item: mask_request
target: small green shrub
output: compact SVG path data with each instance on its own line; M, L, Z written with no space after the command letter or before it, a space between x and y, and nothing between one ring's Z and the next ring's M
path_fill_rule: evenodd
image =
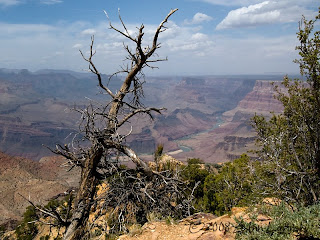
M0 237L4 234L6 229L5 228L4 226L0 226Z
M166 218L164 219L166 224L168 225L172 225L177 224L177 220L171 217L172 216L166 216L168 217L164 217Z
M204 166L203 161L197 158L191 158L193 159L188 159L188 165L182 170L181 175L182 179L188 182L190 187L190 189L192 189L196 186L198 186L194 189L193 196L195 197L195 201L194 205L197 210L204 211L205 209L203 204L204 188L204 183L206 178L209 174L209 172Z
M241 218L235 219L237 223L236 228L236 239L243 240L280 240L285 239L289 240L298 239L320 239L320 204L313 205L306 207L295 207L291 208L284 204L280 204L282 205L272 207L266 212L272 219L269 225L262 227L255 223L255 215L253 215L251 219L252 221L248 223Z
M163 144L158 144L155 150L154 155L155 162L157 163L157 162L161 156L162 156L164 147Z
M38 210L33 206L29 206L24 214L24 218L20 225L19 224L15 230L17 236L17 240L32 240L36 236L38 232L38 228L36 222L41 218L45 218L49 217L49 222L53 223L53 224L57 223L57 219L50 219L51 217ZM55 211L56 212L65 219L69 219L72 213L68 209L70 204L72 203L73 197L72 195L68 195L62 200L53 199L47 203L44 207L45 210L51 212ZM50 238L50 234L45 236L41 236L41 240L45 240ZM57 240L62 239L60 234L53 239Z
M38 218L35 207L31 206L30 206L28 207L27 208L25 214L24 212L24 217L22 223L17 227L15 231L17 236L17 240L32 240L36 235L38 232L37 225L36 227L35 221L39 220L38 219Z
M188 165L199 164L204 164L204 161L198 158L192 158L187 160Z
M239 206L247 206L251 204L257 200L258 196L254 193L253 188L255 183L255 179L253 175L250 170L251 166L250 158L244 153L240 158L235 160L232 162L225 163L220 169L219 174L212 173L206 176L203 186L204 198L205 209L218 215L224 214L230 211L232 207Z

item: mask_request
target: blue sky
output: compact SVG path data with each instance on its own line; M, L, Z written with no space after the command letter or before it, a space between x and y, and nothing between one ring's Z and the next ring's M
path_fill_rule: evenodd
M125 53L122 46L126 40L116 33L108 28L108 21L102 10L106 10L114 26L120 27L117 15L119 7L123 19L129 29L133 34L142 22L145 26L145 45L149 45L152 34L160 23L170 10L176 8L180 9L170 19L166 25L169 29L160 36L161 47L158 52L159 57L168 57L168 61L156 64L160 69L146 71L147 74L158 75L188 75L235 74L294 73L298 72L298 66L291 61L299 56L294 48L298 43L296 36L299 20L303 14L309 19L314 17L318 12L319 2L315 0L271 0L267 1L255 0L168 0L156 1L138 0L134 1L122 0L17 0L0 0L0 68L26 68L34 71L47 68L54 69L68 69L78 71L86 70L87 66L79 54L79 49L86 53L89 48L91 35L95 35L95 47L97 51L94 60L101 72L112 73L119 69L120 65L124 63Z

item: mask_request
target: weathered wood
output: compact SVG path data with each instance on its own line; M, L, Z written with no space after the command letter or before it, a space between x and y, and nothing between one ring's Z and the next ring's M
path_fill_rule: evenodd
M85 155L83 148L80 155L68 153L69 149L66 147L60 147L55 153L66 156L71 156L69 159L72 163L81 162L82 171L81 174L80 187L74 202L73 212L71 217L70 224L66 229L63 240L74 240L83 239L86 234L87 228L87 223L92 206L95 201L96 190L99 182L97 170L99 162L102 160L110 149L114 149L119 152L128 156L139 169L141 169L148 175L153 172L146 163L141 160L133 150L123 144L121 140L114 138L119 128L132 117L140 113L145 113L151 115L151 111L160 112L160 109L152 108L141 108L138 102L131 105L125 103L125 98L128 93L132 93L135 98L139 99L139 91L137 81L139 81L138 75L144 67L148 66L148 60L160 46L157 42L159 34L163 31L164 24L168 19L177 9L171 11L160 24L155 33L151 47L144 52L142 46L143 29L143 25L139 28L139 32L137 38L132 38L126 28L120 16L120 19L125 31L121 31L113 27L110 22L110 27L132 41L136 44L136 50L135 54L131 53L128 46L124 46L128 53L128 58L131 62L132 67L123 70L127 75L118 92L114 93L105 85L103 84L101 75L92 60L96 52L93 50L94 38L91 39L90 56L86 59L81 51L83 58L89 63L89 70L97 76L98 81L100 88L106 92L111 98L110 102L103 107L103 111L95 114L94 110L90 111L89 110L81 111L85 120L85 125L83 133L86 139L90 141L91 145ZM104 118L105 127L103 130L95 127L96 115ZM130 111L125 115L119 113L124 105L131 106ZM84 159L77 161L74 156L82 156Z
M64 236L64 240L69 240L82 239L82 236L84 236L86 223L89 217L90 212L92 205L94 202L94 197L96 193L96 189L99 182L97 178L95 173L97 164L103 156L103 150L101 147L93 149L91 156L86 159L84 168L82 168L80 184L80 187L77 193L74 203L74 207L72 216L70 224L67 228Z

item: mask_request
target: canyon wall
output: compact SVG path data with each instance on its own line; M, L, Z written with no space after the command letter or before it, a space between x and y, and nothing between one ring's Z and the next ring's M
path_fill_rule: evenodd
M32 73L26 70L17 70L13 72L0 70L0 123L0 150L13 155L23 156L38 160L42 157L52 153L42 145L54 147L56 143L64 144L71 141L70 134L77 132L80 116L71 110L74 106L83 107L93 102L106 102L105 95L100 95L96 80L93 75L62 71L54 71L46 70L36 73ZM217 117L226 111L233 109L246 94L251 91L254 85L255 79L251 77L219 77L210 76L206 77L151 77L146 79L144 106L166 107L161 115L155 114L155 121L150 121L148 116L141 116L137 119L133 119L124 131L128 133L132 126L132 134L128 137L127 142L136 152L149 154L153 152L156 145L160 143L164 144L166 151L180 150L178 139L212 128L217 123ZM121 79L116 78L109 82L110 89L115 90L121 83ZM108 81L108 76L104 76L104 81Z
M0 225L5 226L6 229L13 229L21 219L25 211L26 207L30 205L27 199L29 199L35 203L40 204L47 203L50 199L55 197L57 194L66 192L76 188L78 186L79 176L79 171L75 169L67 173L68 168L62 167L61 164L65 162L63 158L59 157L49 157L43 158L38 162L24 158L18 157L13 157L0 152L0 213Z
M255 114L267 116L271 116L271 112L277 113L281 113L283 109L282 104L274 97L276 93L272 85L271 86L272 81L266 80L257 80L252 90L239 102L235 108L225 112L221 116L221 124L216 128L211 131L207 131L198 134L190 138L179 141L181 145L189 147L193 151L185 152L180 152L173 156L179 159L184 159L190 157L198 157L202 159L206 162L216 163L234 160L244 153L247 153L248 150L254 150L255 146L254 142L255 138L255 133L251 125L251 119ZM281 86L279 81L274 84ZM247 154L253 156L251 152Z
M186 78L182 77L166 78L150 78L146 85L146 96L145 105L168 108L160 115L155 115L155 120L151 121L147 116L132 119L122 134L132 133L127 137L127 142L133 149L142 154L142 158L150 161L156 145L160 143L164 145L164 150L179 160L185 161L189 158L197 157L209 163L218 163L232 160L249 150L255 148L254 144L255 134L251 126L250 119L254 114L262 114L270 117L270 110L279 114L282 110L282 104L274 98L274 91L270 80L258 80L254 77L200 77ZM58 157L42 157L51 154L42 144L53 147L55 143L71 142L70 133L77 132L79 116L70 110L77 103L80 107L87 104L85 96L93 99L97 97L99 101L103 98L92 92L84 92L85 86L92 87L92 82L86 86L86 75L81 75L82 81L77 75L54 74L54 79L57 83L56 87L51 83L46 86L52 89L50 95L45 86L35 87L34 83L43 84L51 79L50 72L41 72L41 76L29 72L13 74L9 76L2 75L0 70L0 151L0 210L2 214L0 218L0 224L16 224L28 203L21 195L29 197L34 201L45 202L58 193L62 193L76 187L78 182L79 172L66 173L61 167L64 160ZM38 163L21 157L10 157L2 151L19 156L26 156L39 161ZM73 86L79 79L81 87ZM80 90L73 95L72 89ZM65 89L59 91L63 84ZM22 74L28 74L25 79ZM68 76L72 79L68 83ZM33 77L38 80L33 82Z

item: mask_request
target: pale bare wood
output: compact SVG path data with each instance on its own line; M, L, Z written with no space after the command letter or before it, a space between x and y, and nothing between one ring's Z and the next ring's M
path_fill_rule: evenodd
M161 47L158 41L159 34L166 30L165 24L171 15L179 9L175 9L170 11L155 31L151 45L143 48L144 24L138 28L137 36L131 36L119 13L119 18L124 30L119 30L109 23L111 29L117 32L135 44L135 51L131 51L128 45L124 45L129 63L119 71L109 77L109 81L119 73L126 73L126 77L117 91L112 92L108 85L103 83L102 75L96 67L93 61L96 52L94 48L94 39L92 35L89 56L87 57L80 51L82 57L89 65L88 70L96 75L99 86L109 97L105 103L91 102L86 109L75 109L81 115L78 135L74 137L70 145L58 145L51 151L66 158L71 166L81 167L81 177L79 189L74 200L71 219L64 220L58 212L52 212L50 216L66 227L63 240L75 240L82 239L88 231L87 224L91 208L98 200L96 196L97 186L102 179L114 177L122 173L118 160L118 156L127 156L135 164L139 177L129 171L123 170L126 176L135 180L139 186L134 193L138 197L143 193L143 198L147 199L153 208L163 209L170 206L173 196L181 196L186 193L180 189L184 183L177 176L166 171L158 172L153 169L137 155L135 151L125 144L125 139L131 132L126 135L120 135L119 130L131 119L139 114L146 114L153 120L153 113L161 113L165 108L144 107L140 100L143 96L143 82L140 78L144 76L142 71L144 67L156 68L148 64L163 61L168 59L154 58L156 50ZM125 199L126 189L115 182L109 186L119 195L112 195L112 192L106 194L105 203L113 204L108 201L118 201L119 207L127 203L114 198ZM186 200L189 205L188 211L190 212L191 197ZM133 102L127 102L128 95L133 98ZM159 199L161 199L162 206L157 206ZM121 180L125 182L126 178Z

